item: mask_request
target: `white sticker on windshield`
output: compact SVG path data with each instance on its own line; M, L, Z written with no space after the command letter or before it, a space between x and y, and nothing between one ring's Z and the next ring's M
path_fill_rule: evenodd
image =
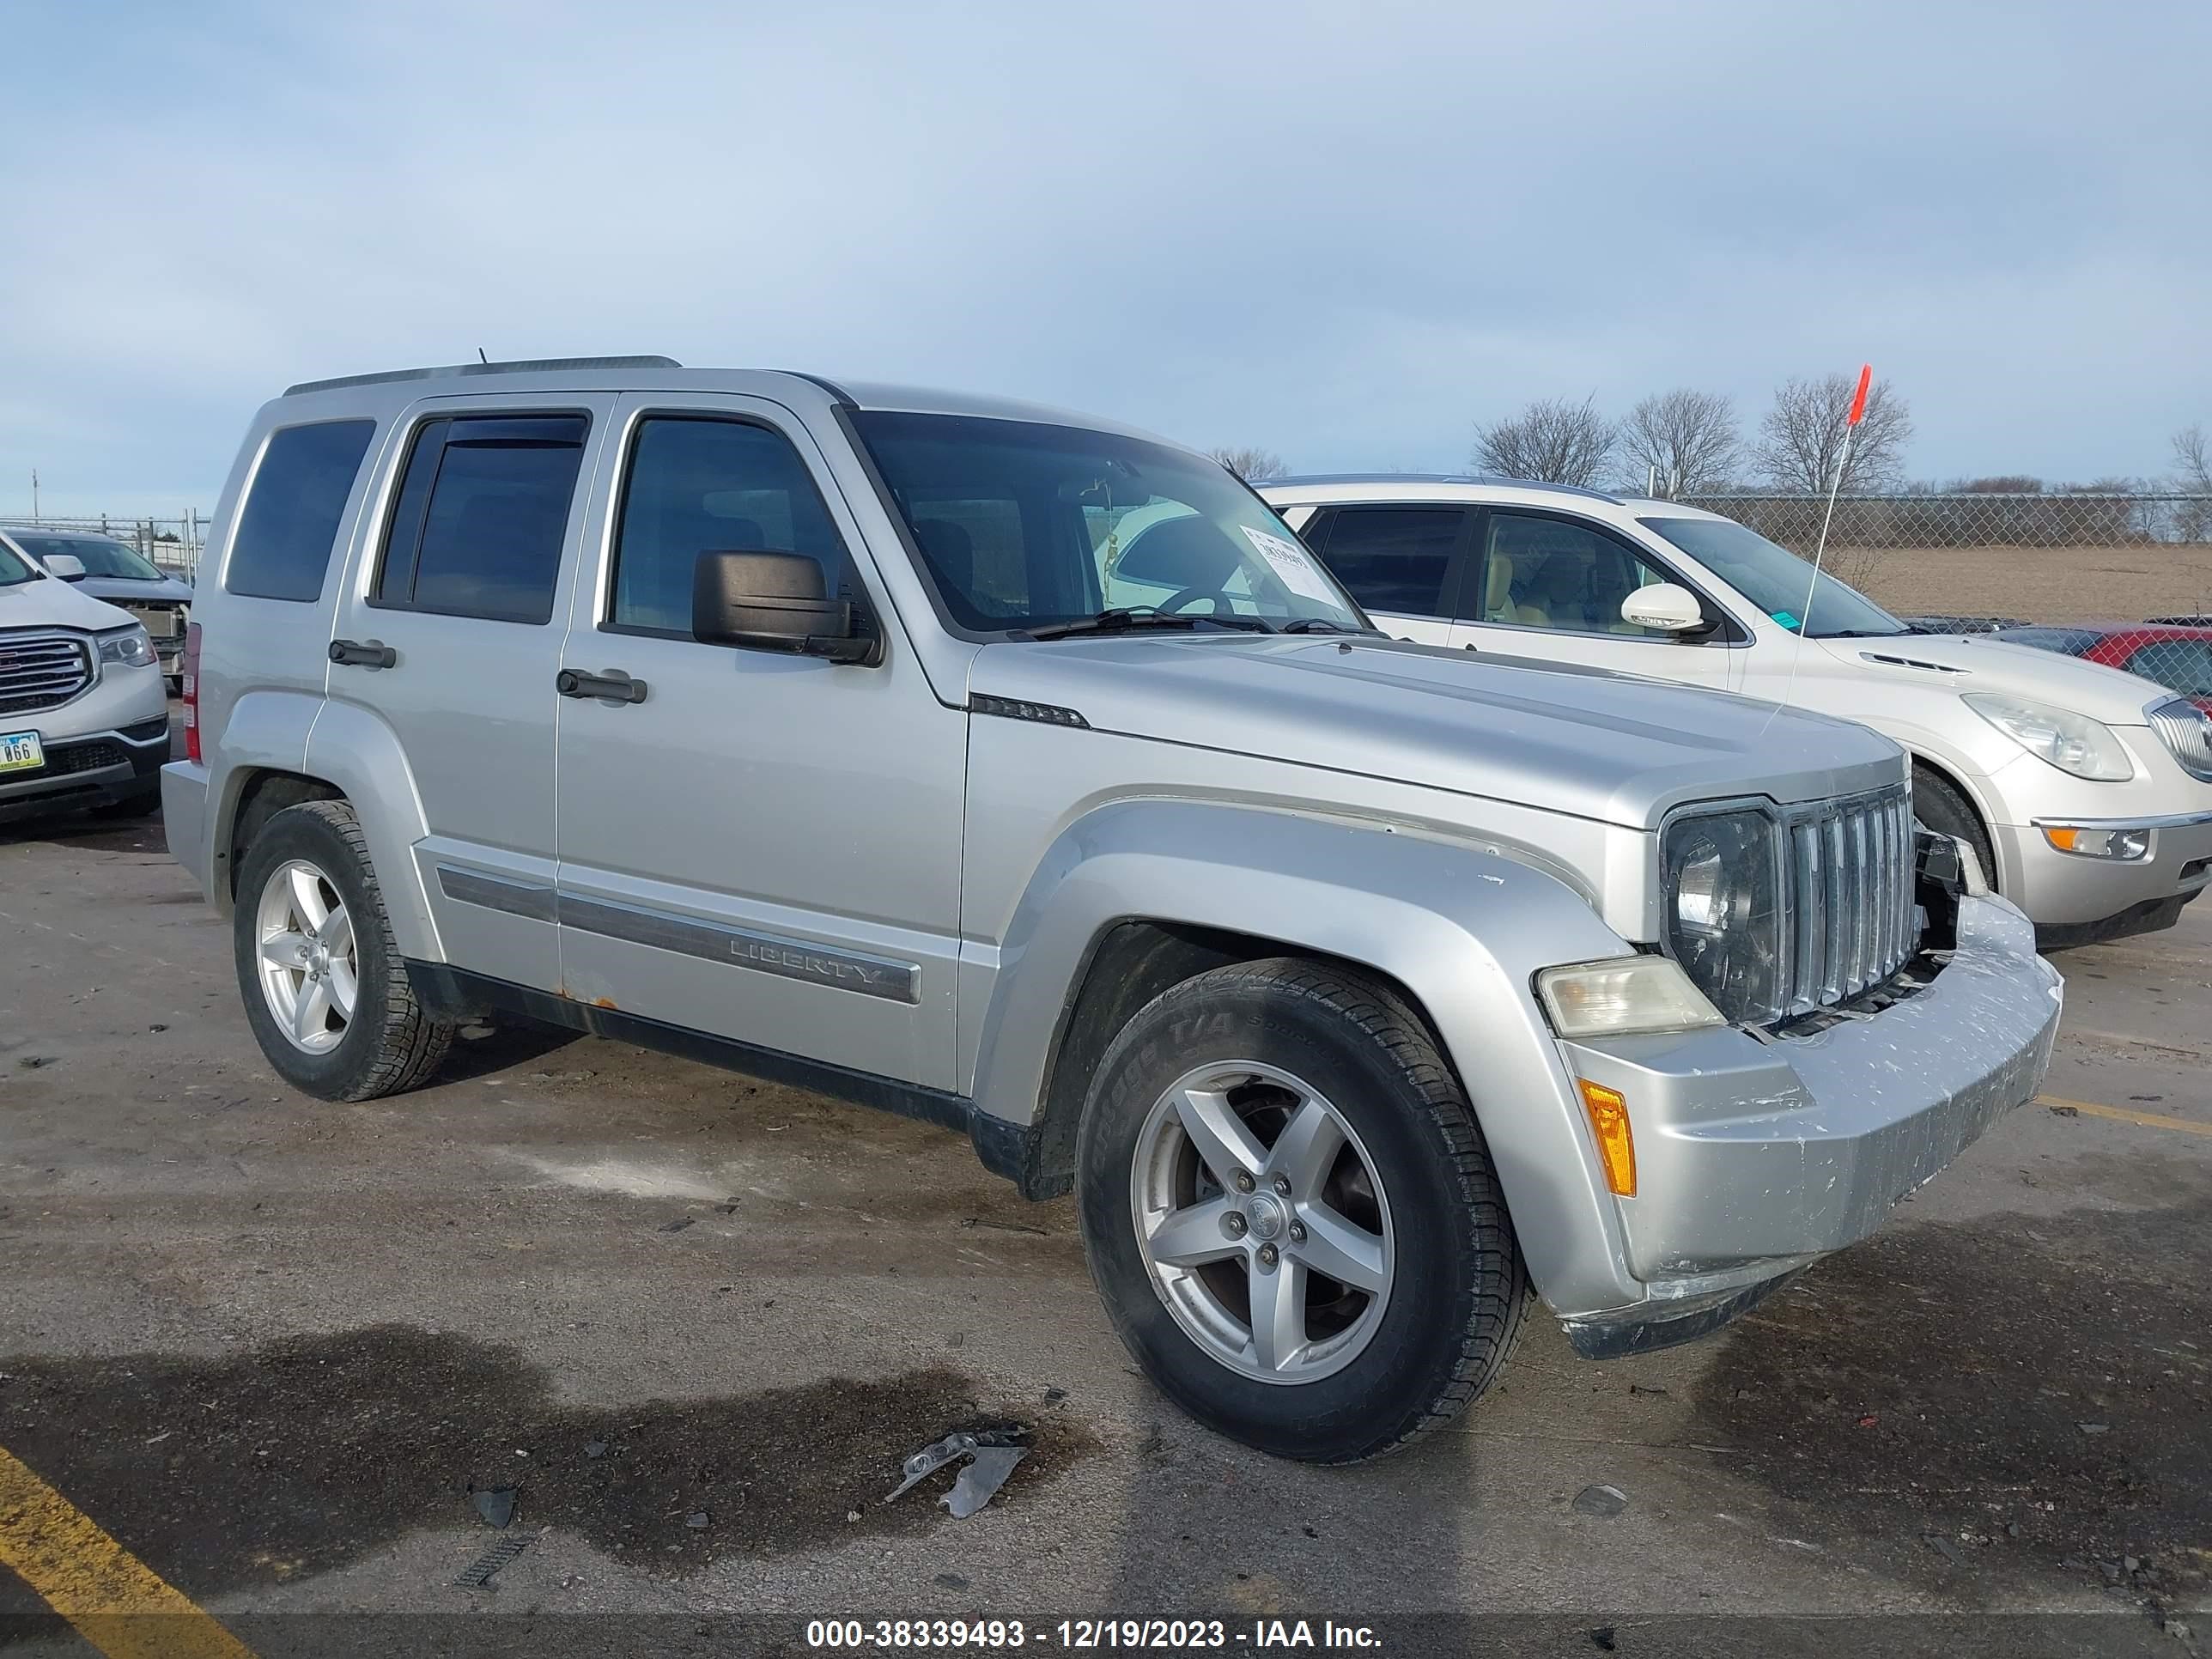
M1243 533L1285 585L1294 593L1334 605L1341 605L1340 598L1307 550L1300 544L1244 525Z

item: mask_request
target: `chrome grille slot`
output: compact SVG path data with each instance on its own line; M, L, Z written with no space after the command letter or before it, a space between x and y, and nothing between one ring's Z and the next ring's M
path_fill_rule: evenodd
M86 689L93 678L93 660L88 642L82 636L52 632L0 633L0 716L52 708L69 702Z
M2176 696L2149 706L2145 714L2155 734L2184 769L2200 780L2212 781L2212 725L2204 714L2185 698Z
M1913 928L1913 839L1908 797L1902 788L1822 804L1784 814L1784 878L1789 915L1789 957L1783 972L1784 1011L1793 1016L1850 1000L1885 980L1911 958L1918 944Z

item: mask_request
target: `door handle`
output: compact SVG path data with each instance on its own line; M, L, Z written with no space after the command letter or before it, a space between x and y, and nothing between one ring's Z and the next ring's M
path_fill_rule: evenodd
M328 658L334 664L384 669L396 666L398 658L395 649L377 641L357 641L336 638L328 646Z
M635 704L647 700L648 684L617 669L595 673L563 667L556 674L556 689L563 696L578 699L601 700Z

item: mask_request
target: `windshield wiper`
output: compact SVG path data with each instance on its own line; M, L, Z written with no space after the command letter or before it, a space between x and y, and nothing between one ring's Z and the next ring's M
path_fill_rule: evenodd
M1347 634L1360 634L1379 631L1352 627L1323 617L1304 617L1285 624L1277 631L1286 634L1321 632Z
M1027 638L1041 641L1079 635L1121 632L1148 629L1194 629L1201 624L1211 623L1231 629L1267 633L1275 631L1264 619L1254 617L1166 613L1148 607L1115 607L1103 611L1089 617L1023 630Z

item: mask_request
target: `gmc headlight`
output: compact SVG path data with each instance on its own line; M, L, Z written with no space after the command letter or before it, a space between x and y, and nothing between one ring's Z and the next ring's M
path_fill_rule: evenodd
M152 666L157 662L156 655L147 634L142 627L135 626L96 636L100 662L128 666Z
M1760 1021L1776 1017L1781 1002L1783 924L1779 898L1778 830L1773 818L1754 809L1678 817L1668 825L1662 848L1663 901L1666 906L1667 950L1696 987L1730 1021Z
M2125 781L2133 775L2133 761L2116 735L2105 725L2073 711L1999 693L1961 693L1962 701L1981 717L2039 758L2071 775L2090 781Z

